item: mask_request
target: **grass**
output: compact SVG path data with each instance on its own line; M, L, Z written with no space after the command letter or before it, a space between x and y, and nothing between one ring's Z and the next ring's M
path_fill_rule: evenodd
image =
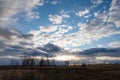
M30 66L32 67L28 66L1 66L0 69L0 80L120 80L120 64L98 64L94 65L86 65L86 69L84 69L80 66L55 66L57 67L53 66Z

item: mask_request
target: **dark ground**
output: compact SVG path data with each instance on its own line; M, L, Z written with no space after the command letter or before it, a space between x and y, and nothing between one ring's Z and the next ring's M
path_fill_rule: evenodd
M32 67L28 66L1 66L0 69L0 80L120 80L120 64L98 64L94 65L86 65L85 67L77 66L30 66Z

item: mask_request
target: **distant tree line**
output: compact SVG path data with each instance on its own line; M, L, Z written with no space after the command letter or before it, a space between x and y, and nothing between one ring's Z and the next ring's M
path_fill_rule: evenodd
M49 60L48 58L46 59L41 58L40 60L36 60L35 58L25 58L24 60L23 58L22 65L23 66L36 66L34 65L39 66L48 66L53 65L54 67L55 63L55 60Z
M56 66L56 62L53 58L51 61L48 57L39 59L37 59L33 57L24 57L21 61L21 62L16 59L11 59L9 66L10 65L17 66L21 65L22 66ZM64 64L62 65L69 66L69 61L64 61Z
M8 65L13 66L55 66L56 68L56 62L53 58L51 61L48 57L39 59L36 59L34 56L30 57L25 56L21 61L21 64L20 61L16 60L18 59L11 59L10 64ZM67 67L68 66L70 65L70 62L66 60L66 62L65 60L63 65ZM86 68L86 64L84 63L81 64L81 69L85 70ZM76 64L72 65L75 66L76 66Z

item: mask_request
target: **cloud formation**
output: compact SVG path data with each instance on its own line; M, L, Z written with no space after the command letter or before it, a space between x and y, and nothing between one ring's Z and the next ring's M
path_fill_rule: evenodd
M117 26L115 27L120 27L120 13L119 15L120 9L120 0L116 0L112 1L110 9L108 14L109 18L108 17L108 22L111 22L115 24Z
M116 48L120 47L120 41L114 41L110 43L109 42L108 47Z
M120 9L119 10L120 6L120 1L119 0L115 0L113 1L112 1L110 6L109 11L105 11L101 13L99 12L95 12L94 15L96 17L103 21L108 23L112 23L115 24L115 25L118 29L120 26L119 22L120 24L120 17L119 19L120 13L119 15Z
M87 58L91 60L90 61L86 61L86 62L91 63L92 60L92 63L100 63L98 62L103 63L107 61L108 62L119 62L120 60L120 56L119 52L120 54L120 49L118 48L93 48L85 50L77 53L79 54L77 55L83 55L90 58ZM93 61L98 61L96 62Z
M9 24L14 23L12 22L17 20L17 18L15 16L19 14L24 13L24 15L28 16L28 18L39 18L38 13L36 12L31 11L37 6L41 6L45 3L44 2L43 0L23 0L25 1L21 0L1 0L0 3L0 22L1 26L7 26Z
M63 21L64 23L66 18L70 18L69 12L62 10L58 13L60 14L56 14L52 15L50 14L48 19L50 19L48 20L52 22L52 24L61 24Z
M49 20L54 24L61 24L63 19L60 15L49 15Z
M93 41L101 39L106 37L110 37L111 35L120 34L120 33L119 29L115 29L117 28L112 24L109 23L107 24L102 23L98 18L95 18L89 22L85 24L82 24L82 27L81 24L79 28L78 26L79 29L80 30L72 33L68 33L71 32L74 30L73 26L67 25L51 25L40 27L40 30L36 30L35 32L35 30L30 32L30 34L33 34L34 35L33 39L34 43L38 42L38 40L40 44L41 43L45 44L50 42L61 47L63 47L67 49L71 49L71 47L76 47L87 44L91 43ZM45 32L44 33L44 34L41 33Z
M82 17L89 13L89 11L90 10L86 9L82 11L80 11L77 13L76 14L77 16Z
M119 57L120 56L119 52L120 52L119 48L92 48L85 50L78 53L81 54L91 56L112 56L117 57L118 56Z
M56 0L54 1L52 1L51 4L55 5L59 2Z
M38 6L42 6L44 4L43 0L24 0L26 1L22 0L1 0L0 3L0 25L1 23L0 28L0 43L1 47L0 45L1 49L0 50L1 56L3 52L5 56L6 54L10 53L8 54L12 53L11 54L17 53L21 54L22 51L24 51L23 48L30 48L30 47L32 43L29 42L31 42L30 38L33 36L30 34L25 34L15 28L12 28L8 25L16 23L19 18L18 19L19 15L23 14L21 15L24 15L27 19L30 18L39 18L38 15L38 13L37 12L33 12L33 8L34 9ZM16 48L18 49L14 49L13 47L10 46L20 46L20 49Z
M29 49L18 46L11 46L5 50L0 55L1 56L0 59L6 58L7 59L13 59L11 58L17 59L21 59L25 57L26 56L31 56L29 57L33 56L37 59L41 59L41 57L45 58L47 57L51 60L53 59L57 61L66 61L75 62L73 61L80 63L89 63L93 64L98 63L103 63L107 61L108 62L119 62L120 60L120 49L118 48L93 48L77 52L70 52L63 49L57 46L50 43L48 44L47 44L43 46L33 49ZM11 53L13 54L8 54Z
M23 20L23 16L26 20L36 19L40 18L38 10L37 12L36 10L38 6L43 6L44 4L44 0L1 0L0 3L0 52L0 56L4 57L5 58L11 58L16 55L16 58L25 56L26 55L31 56L35 55L36 57L47 56L48 56L48 53L51 53L52 58L54 58L59 61L60 60L73 60L82 62L82 61L95 63L96 62L102 62L106 60L110 61L114 61L115 60L119 61L119 56L120 50L119 52L120 45L119 47L120 42L118 41L114 41L108 44L108 48L101 48L105 46L100 44L99 46L100 48L93 48L81 51L78 55L77 52L72 52L74 51L78 51L82 50L79 47L89 44L95 41L99 41L101 39L105 38L109 38L112 36L116 35L120 35L120 13L119 15L120 9L120 1L118 0L112 0L111 3L110 8L101 12L100 11L96 11L92 13L97 6L103 3L103 1L101 0L91 0L92 4L91 7L87 8L83 8L83 10L72 11L68 11L61 9L57 12L53 14L47 14L48 23L51 22L49 25L46 20L46 25L37 26L40 27L36 30L32 30L27 34L25 34L18 30L14 28L8 27L10 26L8 25L18 21L20 16ZM49 3L53 5L52 6L56 4L59 2L57 1L53 1ZM75 17L75 22L72 17ZM90 18L89 22L88 18Z

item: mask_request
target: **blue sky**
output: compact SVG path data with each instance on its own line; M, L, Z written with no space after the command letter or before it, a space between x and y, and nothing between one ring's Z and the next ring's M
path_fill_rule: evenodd
M19 29L24 33L28 33L34 30L39 31L40 31L40 26L47 27L49 27L56 26L56 27L64 25L65 27L70 26L74 29L69 30L67 33L63 32L62 35L61 39L64 35L65 37L73 32L75 32L77 35L77 32L80 32L80 29L82 26L83 25L93 28L91 29L93 30L95 26L96 28L99 27L99 23L97 26L97 24L94 26L88 24L91 23L92 25L92 20L96 19L98 23L98 20L100 24L104 26L104 25L107 21L106 22L104 18L107 17L109 17L110 8L112 4L111 5L112 1L110 0L105 1L99 0L101 1L93 0L64 0L66 1L60 0L45 0L41 1L43 0L40 1L44 4L41 6L36 6L32 11L37 13L39 14L33 16L38 16L40 18L30 20L22 19L20 17L19 23L22 24L22 28L20 25ZM120 35L116 36L116 32L114 35L114 33L109 35L106 35L105 37L100 34L96 36L101 36L100 39L94 39L94 38L87 42L81 41L77 41L76 39L76 42L78 42L78 45L72 47L75 48L80 48L81 50L84 49L95 47L100 47L100 45L104 47L109 47L108 44L114 41L119 41L120 39L120 38L114 39L119 36ZM115 24L114 22L108 22L109 24L110 25L117 29L119 29L120 26ZM67 48L71 48L71 46L69 47L65 46L69 44L69 43L62 46L60 47ZM53 41L52 44L60 45L56 43L55 42L57 41ZM101 16L103 16L103 19L100 17ZM51 40L47 41L50 42L53 40ZM86 39L85 38L83 39L79 39L82 40ZM99 28L97 30L99 31ZM84 34L84 33L85 32L81 33ZM53 36L52 39L54 39ZM30 15L32 16L34 15ZM32 34L34 34L33 32ZM44 33L43 35L45 35ZM92 33L91 35L93 35ZM80 36L78 37L80 38ZM61 41L60 43L62 43ZM106 24L105 26L106 27ZM64 28L63 29L64 31ZM58 38L59 40L59 37ZM83 47L84 46L86 47ZM89 46L91 47L88 47Z
M51 43L64 49L71 52L74 51L83 51L87 49L94 48L120 48L120 13L119 15L120 9L120 0L24 0L18 1L20 0L1 0L0 3L0 40L1 48L0 50L2 54L6 49L11 48L11 46L18 46L23 47L26 49L35 49L39 47L43 46L49 43Z

